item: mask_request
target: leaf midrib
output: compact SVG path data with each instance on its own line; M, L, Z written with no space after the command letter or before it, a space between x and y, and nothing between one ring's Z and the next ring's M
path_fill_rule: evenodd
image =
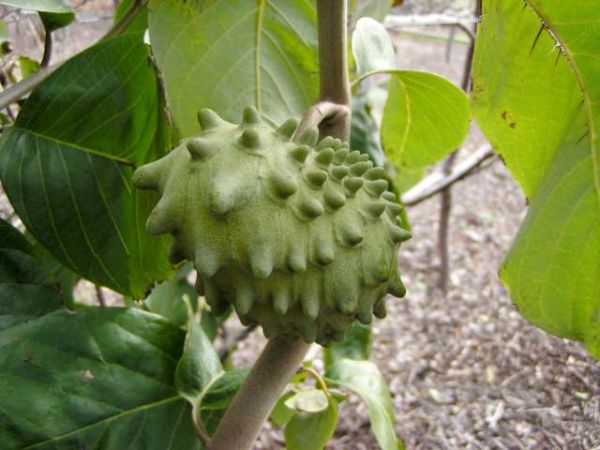
M85 152L85 153L116 162L134 167L137 165L132 161L112 155L104 153L100 151L78 145L74 143L64 141L50 136L44 135L23 127L14 125L12 129L18 130L31 135L37 138L46 140L62 146Z
M525 0L527 5L536 13L551 36L560 46L569 62L569 66L573 71L581 92L585 109L587 114L590 134L590 149L593 168L595 190L599 208L600 210L600 173L598 157L596 150L596 130L591 100L578 65L569 46L560 35L560 34L552 25L552 20L544 14L540 7L535 3L535 0Z
M21 449L24 450L32 449L52 442L56 442L70 437L104 424L120 418L166 404L175 401L184 400L178 396L171 397L154 402L138 406L129 410L124 411L112 416L107 417L98 421L84 426L80 428L46 440L35 443Z

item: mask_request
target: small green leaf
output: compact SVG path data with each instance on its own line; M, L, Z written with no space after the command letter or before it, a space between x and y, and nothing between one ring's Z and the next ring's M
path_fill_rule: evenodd
M193 404L198 403L206 389L223 371L219 358L211 343L205 335L197 321L196 317L193 311L190 300L184 297L184 301L187 307L188 315L188 329L185 340L183 353L177 365L175 376L175 383L178 393Z
M47 33L50 33L57 29L62 28L70 24L74 20L75 16L74 12L58 13L41 12L40 10L39 15L41 20Z
M326 408L318 412L299 412L290 419L285 428L284 433L285 441L287 450L322 450L328 441L333 435L336 429L338 414L338 409L337 402L329 396Z
M319 389L306 389L295 394L285 401L285 406L290 409L299 412L314 413L324 411L328 406L328 399L325 393Z
M389 72L391 76L389 82L388 99L385 106L381 129L382 141L386 155L398 166L400 172L406 169L413 170L426 167L442 159L461 144L468 131L470 118L468 99L464 92L445 79L435 74L424 72L398 70Z
M72 9L68 6L66 1L62 0L0 0L0 4L22 9L37 11L38 12L47 32L51 32L56 29L66 26L74 20L75 15Z
M389 390L383 377L376 365L372 362L343 359L338 361L327 370L327 376L333 383L351 390L360 396L366 403L370 418L372 430L382 450L397 450L402 442L395 436L394 425L394 412Z
M296 413L295 411L288 408L285 404L286 400L293 396L295 394L292 392L286 392L279 398L274 407L270 415L270 420L279 427L283 427Z
M38 62L32 59L25 56L19 56L17 59L21 73L22 77L25 78L38 71L40 66Z
M180 325L186 324L188 320L188 313L184 297L187 296L194 312L197 310L198 302L198 296L196 291L192 285L187 281L186 277L192 268L192 264L188 263L180 268L174 276L170 279L155 285L148 297L143 301L148 310L161 315L165 317L174 323Z
M393 46L390 38L386 30L382 24L372 18L364 17L358 20L357 24L352 36L352 48L354 59L356 66L356 75L360 76L373 71L396 69L396 58Z

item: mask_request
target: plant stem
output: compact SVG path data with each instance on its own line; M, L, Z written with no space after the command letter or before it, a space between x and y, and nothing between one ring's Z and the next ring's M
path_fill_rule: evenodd
M451 209L451 188L449 184L447 187L442 190L440 202L440 218L438 232L438 248L440 255L440 269L438 285L444 293L447 292L449 275L449 256L448 235L449 221ZM468 48L463 71L463 77L461 87L465 92L469 92L473 56L475 40L475 34L470 35L470 43ZM458 150L455 150L445 161L443 167L443 172L445 176L450 176ZM479 17L481 10L481 0L478 0L475 13L475 17Z
M321 101L329 101L341 105L350 106L350 96L347 61L347 13L345 0L317 0L318 30L319 46L320 96ZM345 120L323 121L320 125L320 132L322 136L331 136L339 138L345 141L349 141L350 129L349 113Z
M268 342L240 390L227 410L215 434L206 450L247 450L251 448L279 396L293 375L299 367L310 345L302 341L298 341L290 344L281 337L276 337Z

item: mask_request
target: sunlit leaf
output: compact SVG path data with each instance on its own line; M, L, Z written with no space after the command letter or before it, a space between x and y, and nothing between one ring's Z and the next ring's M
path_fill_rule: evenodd
M528 196L530 208L503 266L501 275L521 313L533 323L554 334L585 341L592 353L600 358L600 150L598 146L600 119L600 91L597 81L600 77L600 10L590 2L571 9L563 2L552 0L522 2L518 1L486 0L475 53L472 105L478 122ZM497 38L502 30L512 30L502 39Z

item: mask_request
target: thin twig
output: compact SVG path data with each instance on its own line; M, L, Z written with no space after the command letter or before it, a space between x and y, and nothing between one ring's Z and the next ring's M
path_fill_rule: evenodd
M402 195L402 203L408 206L413 206L422 202L434 196L444 189L463 179L479 166L485 161L494 156L493 149L488 145L484 145L479 148L471 155L455 166L450 174L444 177L439 174L434 174L427 177Z
M449 184L443 189L440 201L440 217L438 229L438 248L440 255L440 268L438 285L443 292L447 292L449 273L449 251L448 238L449 220L451 209L451 188ZM470 89L470 81L475 40L475 33L468 33L470 41L465 60L462 77L461 87L467 93ZM458 150L455 150L445 161L443 167L443 172L446 176L451 173ZM476 4L475 17L479 17L481 0ZM468 29L464 24L456 24L463 28L463 30Z
M425 15L410 15L406 16L396 15L388 15L384 21L384 26L389 29L396 29L405 27L424 26L438 26L443 25L447 26L462 25L467 27L478 22L478 16L469 14L461 16L457 16L445 14L429 14Z
M47 67L50 61L52 52L52 47L53 41L52 36L52 32L47 29L45 30L44 47L43 56L40 63L40 67Z
M99 285L96 284L94 285L97 299L99 303L102 307L106 307L106 304L104 296L102 289Z

